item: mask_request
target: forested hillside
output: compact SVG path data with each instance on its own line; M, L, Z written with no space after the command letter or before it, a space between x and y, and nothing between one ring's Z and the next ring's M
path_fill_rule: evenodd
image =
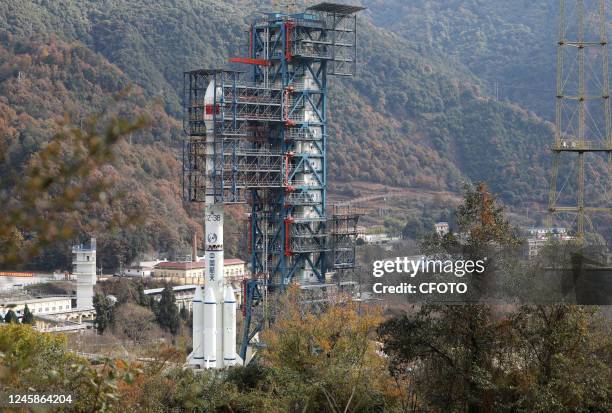
M104 97L132 83L138 99L130 101L135 110L150 112L155 121L167 126L152 128L122 148L120 177L126 187L160 203L145 202L168 227L168 239L162 243L153 230L161 226L153 225L138 236L137 251L172 249L189 237L187 228L193 224L184 213L178 197L179 166L176 160L181 136L178 126L182 72L187 69L221 66L245 44L244 23L263 5L240 0L217 2L201 0L104 1L80 0L70 2L9 0L0 3L0 27L6 34L1 43L8 53L1 63L2 75L3 117L12 120L18 131L14 144L25 159L35 148L27 144L30 139L39 143L47 139L53 126L51 119L75 108L84 113L104 106ZM552 138L550 125L518 106L490 99L479 78L468 70L469 63L457 62L442 53L431 53L424 41L385 29L379 19L383 6L372 3L371 9L360 18L359 48L360 62L356 79L332 79L330 158L330 176L339 181L363 180L397 186L458 191L463 181L485 180L507 202L543 201L547 185L547 146ZM30 53L10 44L28 44L30 48L51 47L51 42L86 53L93 62L76 67L64 58L48 61L40 58L34 65L21 62ZM47 89L27 83L38 76L39 68L65 73L60 82L51 77ZM37 112L36 99L48 104L47 112ZM19 71L26 80L17 91ZM165 198L154 192L166 187ZM44 123L49 130L41 131L38 123Z
M513 101L547 119L554 120L554 99L556 87L556 45L558 38L559 12L559 0L548 0L535 2L526 0L505 1L501 0L364 0L374 23L384 27L406 39L418 44L429 53L441 56L457 65L464 66L478 77L488 94L503 100ZM585 7L588 25L596 25L599 0L585 0ZM574 2L568 1L566 7L567 22L577 21ZM609 23L610 10L608 6L607 13ZM608 22L608 34L612 27Z
M111 233L98 234L101 249L108 251L102 257L130 260L139 252L150 250L174 250L181 244L181 232L188 231L187 225L195 226L195 222L190 222L177 199L179 164L175 156L164 149L167 142L180 136L177 121L166 114L159 104L147 99L140 87L135 87L117 104L112 97L123 91L131 82L122 72L99 55L82 45L63 41L53 36L34 35L28 41L4 32L0 37L0 95L0 134L5 157L0 170L3 190L10 189L12 183L20 174L28 160L58 129L58 123L66 116L79 125L88 115L99 113L109 105L115 105L115 115L131 119L145 114L151 121L149 127L133 134L130 143L122 142L117 149L118 160L104 172L112 177L117 191L123 193L120 203L96 212L98 220L104 220L115 214L127 214L129 210L135 210L145 219L143 227L123 228ZM58 245L44 259L50 268L61 267L69 256L69 245ZM89 232L93 216L68 217L84 232ZM116 267L120 262L109 260L101 263L107 267Z

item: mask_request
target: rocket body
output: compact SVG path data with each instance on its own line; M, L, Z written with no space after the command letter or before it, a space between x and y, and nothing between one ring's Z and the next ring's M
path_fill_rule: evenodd
M216 325L221 331L215 331L216 348L215 357L216 362L215 367L223 368L223 321L224 273L223 269L224 263L223 238L223 205L214 204L205 206L205 250L206 270L205 283L206 289L212 291L216 304L215 309Z
M217 102L222 91L212 82L208 85L205 96L206 152L206 170L205 225L205 271L203 299L198 302L198 286L193 304L194 311L193 324L193 352L189 357L189 363L206 368L221 368L236 364L239 360L236 351L236 301L232 286L225 285L224 277L223 223L224 217L223 205L215 203L212 178L214 150L213 118L217 108Z

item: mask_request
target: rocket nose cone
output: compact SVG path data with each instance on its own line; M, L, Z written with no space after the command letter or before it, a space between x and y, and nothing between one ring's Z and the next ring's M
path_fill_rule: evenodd
M194 300L192 301L202 301L203 297L202 294L202 290L200 286L196 286L194 297Z
M214 292L212 286L207 286L205 289L204 296L204 300L205 304L212 304L216 303Z
M224 289L224 302L228 303L232 303L236 302L235 295L231 286L227 285L226 285Z

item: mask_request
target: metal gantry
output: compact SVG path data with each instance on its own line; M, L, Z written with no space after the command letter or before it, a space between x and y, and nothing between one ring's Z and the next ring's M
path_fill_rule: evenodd
M554 225L553 214L570 214L576 217L577 226L576 233L578 240L583 242L585 237L585 222L588 218L587 212L611 212L609 191L612 160L612 143L610 109L610 99L605 7L605 0L575 0L570 2L560 0L560 14L557 65L556 128L553 150L553 168L551 186L549 197L549 227ZM586 176L587 154L590 154L589 162L597 152L607 157L607 177L605 178L603 195L599 201L600 205L592 205L588 201L594 198L588 191L594 192L594 182ZM577 171L573 189L570 175L565 177L565 181L559 188L559 168L573 160ZM570 196L567 192L576 193L575 197Z
M184 74L184 99L185 105L184 128L187 135L183 151L183 192L185 200L204 203L205 198L213 196L215 204L246 203L250 204L249 229L250 266L255 278L245 283L245 323L241 356L245 359L247 345L264 324L266 315L254 310L264 299L270 290L281 290L293 280L303 284L324 282L327 274L355 267L355 245L358 214L333 208L327 211L328 75L353 76L356 68L356 14L362 7L328 3L322 3L299 13L269 13L251 23L248 33L249 41L248 57L230 58L230 62L246 64L248 69L244 72L223 69L189 71ZM214 85L214 103L204 101L206 92L212 81ZM212 123L213 139L207 138L207 121Z

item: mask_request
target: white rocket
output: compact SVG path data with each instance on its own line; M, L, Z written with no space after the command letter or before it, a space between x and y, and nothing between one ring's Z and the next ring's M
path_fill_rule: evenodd
M196 287L196 291L193 302L193 351L188 358L188 363L205 368L221 368L239 363L240 359L236 352L236 301L232 286L224 284L223 220L224 216L223 204L214 204L214 197L212 191L212 180L208 180L212 173L212 157L214 153L214 141L212 119L216 106L214 102L214 81L208 85L205 96L205 113L204 117L207 131L206 142L206 152L207 158L206 167L211 173L207 175L205 206L205 285L203 295L200 287ZM217 87L217 97L222 92Z

